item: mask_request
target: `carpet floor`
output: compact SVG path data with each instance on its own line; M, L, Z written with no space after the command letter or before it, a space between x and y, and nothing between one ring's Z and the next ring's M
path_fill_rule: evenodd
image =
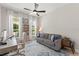
M68 51L62 50L60 51L62 52L58 52L51 49L47 47L36 42L36 40L33 41L28 43L27 42L25 49L25 55L28 56L67 56L74 55L71 53L66 52Z

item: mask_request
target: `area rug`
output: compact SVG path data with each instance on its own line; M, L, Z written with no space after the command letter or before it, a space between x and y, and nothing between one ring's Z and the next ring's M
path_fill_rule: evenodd
M37 42L36 40L35 40L31 42L27 44L26 43L25 51L25 55L28 56L69 56L69 54L65 51L61 50L60 52L55 51L45 46L38 43Z

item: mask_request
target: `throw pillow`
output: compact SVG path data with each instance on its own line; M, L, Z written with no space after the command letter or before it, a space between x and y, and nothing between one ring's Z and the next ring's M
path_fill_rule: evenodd
M51 38L52 42L54 38L54 35L52 35Z

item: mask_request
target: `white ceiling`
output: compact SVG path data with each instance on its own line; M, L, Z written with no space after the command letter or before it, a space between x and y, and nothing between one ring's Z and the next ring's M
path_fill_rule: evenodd
M28 11L24 10L24 8L27 8L33 10L34 8L34 3L0 3L0 5L1 5L8 8L18 11L20 11L26 13L31 13ZM46 10L46 13L51 12L57 8L61 7L67 4L65 3L38 3L39 5L38 10ZM43 12L42 14L44 14Z

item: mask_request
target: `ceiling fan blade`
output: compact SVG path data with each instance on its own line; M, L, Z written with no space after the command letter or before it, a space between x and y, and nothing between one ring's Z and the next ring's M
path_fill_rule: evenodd
M45 13L47 11L43 10L41 11L35 11L38 12L44 12Z
M40 14L36 13L37 16L40 16L38 15Z
M35 3L34 4L35 9L33 10L36 10L38 8L39 4Z
M33 11L27 8L24 8L26 10L31 11Z

